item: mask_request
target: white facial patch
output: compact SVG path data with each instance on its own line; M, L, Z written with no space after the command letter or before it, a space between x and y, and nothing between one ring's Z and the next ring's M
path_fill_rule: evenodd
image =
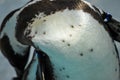
M12 16L14 17L11 17L5 25L5 27L2 32L0 38L1 38L5 35L7 35L9 39L10 43L10 44L12 48L15 52L16 53L21 53L19 54L24 55L24 51L25 51L27 47L28 49L28 45L24 45L17 41L16 37L15 36L15 29L16 25L17 21L16 23L17 19L16 17L19 13L19 11L17 12Z

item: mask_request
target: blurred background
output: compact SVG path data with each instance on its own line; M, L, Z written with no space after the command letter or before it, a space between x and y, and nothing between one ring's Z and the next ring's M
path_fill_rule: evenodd
M86 0L88 1L92 4L98 7L99 8L100 8L109 13L113 15L114 18L120 21L120 0ZM7 14L11 11L22 6L27 2L30 0L0 0L0 25L2 21ZM14 70L8 62L6 58L3 56L1 52L0 53L0 80L9 80L13 79L11 78L16 76ZM120 52L120 44L116 42L119 52Z

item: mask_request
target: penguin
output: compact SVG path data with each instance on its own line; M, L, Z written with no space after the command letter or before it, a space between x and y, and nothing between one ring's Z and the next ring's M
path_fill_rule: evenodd
M16 18L16 12L20 9L17 9L11 12L11 13L7 15L5 19L3 21L1 25L0 32L0 49L3 54L7 59L9 62L14 68L16 72L17 76L15 79L19 79L21 78L24 71L24 68L27 62L29 54L28 55L29 51L29 46L23 45L16 40L15 35L15 26L16 20L15 16ZM4 30L3 28L4 26ZM2 34L3 32L3 36Z
M114 42L115 40L120 42L120 23L116 20L112 18L112 16L92 5L88 2L84 0L32 0L26 4L22 7L10 13L3 21L0 31L0 47L3 54L8 60L15 69L18 75L18 80L27 80L25 79L31 80L28 78L32 76L32 70L35 70L34 74L34 80L120 80L120 67L118 51ZM38 55L33 55L30 63L26 66L30 53L30 46L33 46L37 52ZM41 69L40 76L38 70ZM36 57L42 55L40 58ZM42 76L41 79L37 77ZM44 79L42 78L44 75ZM28 74L26 73L31 72Z

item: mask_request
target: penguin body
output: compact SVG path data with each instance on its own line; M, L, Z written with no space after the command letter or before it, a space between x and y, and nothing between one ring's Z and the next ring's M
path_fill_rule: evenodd
M118 22L112 20L108 23L104 23L104 21L103 16L104 12L98 9L87 2L83 0L71 0L67 1L61 0L55 0L51 1L47 0L31 0L31 1L21 8L16 11L15 11L4 20L1 26L0 33L0 43L1 49L3 53L8 59L15 68L19 68L21 64L23 67L19 70L22 75L20 76L23 80L30 77L31 73L28 73L32 70L34 70L34 75L35 80L41 80L44 78L37 78L38 74L38 66L39 66L43 67L41 68L43 73L39 75L44 74L44 76L45 80L119 80L120 78L119 63L119 59L118 52L114 43L114 39L115 40L119 41L119 27L117 27L109 23ZM29 54L29 46L33 46L36 50L41 51L38 53L46 56L42 57L42 62L40 66L37 57L31 57L33 58L31 62L25 70L25 64L27 64L27 62ZM21 59L15 57L22 56L23 61L20 61ZM16 61L20 62L20 64L16 66L17 62ZM116 28L111 28L111 26L115 27ZM21 63L24 62L24 65ZM33 69L33 67L36 68L36 69ZM8 49L5 48L8 47Z

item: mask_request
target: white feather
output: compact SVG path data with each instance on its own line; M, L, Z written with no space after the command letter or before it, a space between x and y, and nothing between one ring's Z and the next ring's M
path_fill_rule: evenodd
M42 50L50 57L52 64L54 64L54 70L57 77L57 80L120 80L118 79L119 75L119 71L117 72L115 72L116 67L118 70L119 68L118 59L115 57L117 56L112 53L116 51L115 50L113 43L110 36L104 28L102 24L101 24L96 20L89 14L81 10L69 10L67 9L62 12L57 12L54 14L48 16L41 19L35 18L33 23L31 24L32 28L32 31L30 35L34 35L35 34L35 37L32 40L32 41L36 47L38 47ZM64 71L60 71L60 70L63 66L65 69ZM93 48L93 52L90 52L90 49ZM83 56L80 56L80 53L83 53ZM74 27L73 29L71 26L72 24ZM37 34L36 35L35 33L37 30ZM46 34L42 34L45 32L46 32ZM69 78L67 78L68 76L66 75L69 75ZM65 42L61 41L64 40ZM45 22L43 21L46 20Z

